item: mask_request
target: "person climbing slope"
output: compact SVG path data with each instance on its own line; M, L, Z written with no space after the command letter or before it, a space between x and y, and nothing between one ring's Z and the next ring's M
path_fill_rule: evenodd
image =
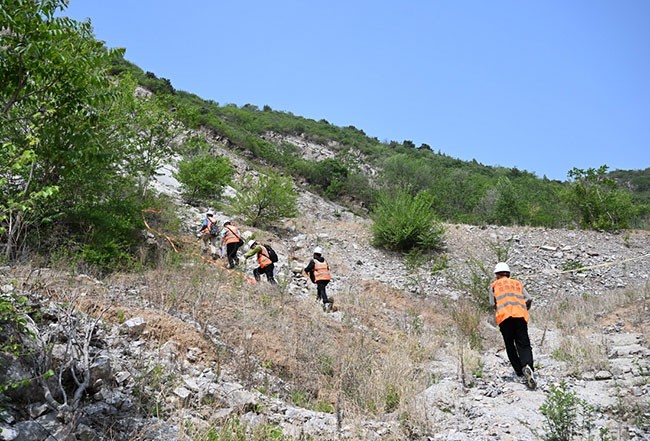
M269 283L273 284L277 283L274 278L274 262L272 259L272 254L268 251L266 246L260 244L255 240L251 240L248 244L250 250L243 256L246 260L256 254L259 266L252 271L256 281L260 281L261 277L261 274L265 274Z
M214 216L214 212L208 209L197 234L201 241L201 254L206 253L209 247L213 261L217 259L217 242L219 234L219 230L217 221Z
M503 337L508 358L517 375L525 377L529 389L536 389L537 383L534 372L533 355L528 330L529 311L533 299L528 295L521 281L510 278L510 269L506 262L499 262L495 267L494 272L496 279L489 287L489 300L496 313L496 322Z
M241 236L237 227L233 225L230 221L226 221L221 232L221 244L226 246L226 252L230 269L234 268L239 263L239 259L237 257L237 252L239 248L243 243Z
M323 256L323 251L321 247L316 247L313 251L313 257L303 271L308 274L312 282L316 284L317 288L317 301L320 300L323 304L323 310L327 312L331 311L332 303L326 293L326 287L329 283L331 279L331 274L329 265Z

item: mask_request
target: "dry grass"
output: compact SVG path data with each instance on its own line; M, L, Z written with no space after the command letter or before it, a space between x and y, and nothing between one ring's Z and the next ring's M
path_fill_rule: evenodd
M284 289L264 283L250 284L238 273L229 272L212 265L196 265L183 270L161 269L137 275L117 275L107 283L118 289L95 293L94 298L103 297L106 302L119 291L122 297L107 316L107 320L119 322L135 316L144 316L150 326L150 335L162 343L170 339L180 342L180 346L201 348L205 360L219 360L249 387L255 387L307 407L333 410L338 409L348 420L370 414L379 415L389 412L407 412L416 395L429 385L432 374L422 367L433 359L441 346L440 326L450 325L449 319L437 312L433 305L371 281L336 298L342 320L337 321L322 312L314 302L288 295ZM227 351L219 350L201 333L210 327L216 327Z
M203 327L214 326L220 330L219 338L231 348L236 348L229 363L239 378L250 386L257 386L290 400L300 396L304 404L315 406L319 403L329 403L331 408L338 407L348 416L402 411L418 392L427 386L431 375L421 366L433 358L441 343L436 331L440 324L450 322L422 301L374 283L364 284L357 290L338 296L337 304L343 319L339 322L324 314L315 303L288 295L281 288L262 283L251 285L242 281L240 276L215 268L206 268L198 266L181 273L174 271L158 271L145 274L138 280L143 287L141 295L153 306L166 312L187 314ZM271 382L261 385L257 383L264 373L270 373L282 380L282 388Z
M473 301L466 299L459 299L450 306L450 313L457 331L457 335L461 345L466 345L473 349L478 350L482 349L481 333L480 326L485 313L481 312L477 304Z
M149 326L149 336L160 344L173 339L182 348L201 348L203 361L214 362L246 385L306 407L341 414L347 423L371 415L379 417L387 413L395 414L413 432L433 430L437 420L418 405L418 395L433 382L431 364L450 340L449 349L457 356L460 382L469 387L482 372L481 350L486 331L482 326L488 316L471 300L435 301L390 288L377 282L364 282L337 296L338 315L325 315L313 300L290 295L285 288L266 283L250 284L240 273L227 271L219 266L199 260L183 268L162 268L138 274L118 274L101 284L87 279L49 273L31 277L32 283L54 297L69 289L76 293L81 309L92 313L100 305L111 305L105 313L106 321L118 323L135 316L145 317ZM535 313L536 326L561 329L566 336L556 349L558 358L564 357L575 374L587 368L606 367L605 349L598 331L606 322L623 320L630 326L647 326L647 310L632 307L647 301L649 289L619 292L605 298L558 299ZM217 328L218 345L206 337L206 331ZM500 340L496 334L487 340L497 345Z
M621 308L626 311L622 319L631 326L636 326L643 323L647 314L644 306L648 304L650 297L650 282L644 285L633 288L613 290L606 296L594 296L587 293L579 297L556 296L554 300L542 309L542 313L537 315L541 324L553 326L564 331L569 332L578 329L593 327L608 321L612 317L619 317ZM627 310L631 306L635 307Z
M569 373L578 376L585 371L595 371L609 367L603 329L614 324L622 325L628 332L639 332L648 340L648 319L646 307L650 293L650 283L646 285L624 290L614 290L607 296L593 296L586 294L580 297L567 297L557 298L535 315L541 326L550 329L555 328L561 330L563 336L556 348L552 349L552 356L557 360L566 362Z
M593 372L610 368L607 353L607 347L603 340L597 340L583 332L563 336L558 346L552 350L551 354L556 360L567 362L567 374L578 377L585 372Z

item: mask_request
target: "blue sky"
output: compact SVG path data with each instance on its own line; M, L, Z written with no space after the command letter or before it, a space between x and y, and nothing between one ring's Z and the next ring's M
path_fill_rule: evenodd
M174 87L223 104L255 104L342 126L352 125L379 139L424 143L453 157L526 170L554 179L566 180L569 169L608 166L612 169L645 169L650 165L650 0L574 0L568 1L402 0L256 1L72 0L63 14L82 21L90 17L97 38L111 47L126 47L126 58L145 70L170 79Z

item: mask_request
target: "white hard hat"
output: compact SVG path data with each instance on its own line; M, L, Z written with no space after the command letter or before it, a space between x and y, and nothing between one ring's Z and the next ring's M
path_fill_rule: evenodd
M314 248L313 253L316 254L322 255L323 251L321 247L318 246Z
M248 243L248 247L252 249L255 244L256 244L256 240L250 240Z
M215 213L211 210L208 210L206 214L208 216L213 216L214 214Z
M507 263L503 262L500 262L496 264L494 271L495 275L496 273L505 272L510 273L510 269Z

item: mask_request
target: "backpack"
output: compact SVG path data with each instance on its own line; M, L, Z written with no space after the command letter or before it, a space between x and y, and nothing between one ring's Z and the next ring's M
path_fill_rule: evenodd
M269 259L273 262L278 262L278 257L276 252L272 249L270 245L265 244L264 247L266 248L268 255Z
M220 229L219 225L215 222L213 222L210 226L209 233L210 231L211 236L219 236L220 234Z

